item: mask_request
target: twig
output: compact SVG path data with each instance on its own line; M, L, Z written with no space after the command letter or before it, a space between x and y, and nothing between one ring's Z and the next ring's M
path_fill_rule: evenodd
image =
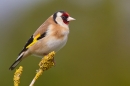
M14 82L14 86L18 86L20 82L20 77L22 73L23 69L23 67L21 65L18 70L17 68L16 71L14 74L14 79L13 77Z
M53 66L54 66L54 58L55 52L54 51L52 52L47 55L43 57L39 64L39 68L40 67L36 74L34 78L29 86L33 86L36 81L40 76L41 74L42 76L42 73L46 70L47 70Z

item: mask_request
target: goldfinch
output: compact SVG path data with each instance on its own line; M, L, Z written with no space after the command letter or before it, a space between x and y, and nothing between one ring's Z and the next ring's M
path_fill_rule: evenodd
M76 19L73 18L71 17L70 16L67 12L63 11L59 11L55 13L48 18L34 33L26 43L23 49L19 54L17 59L15 61L10 67L9 70L13 70L23 59L24 58L30 55L34 55L42 57L53 51L57 52L59 50L66 44L68 38L69 30L69 22Z

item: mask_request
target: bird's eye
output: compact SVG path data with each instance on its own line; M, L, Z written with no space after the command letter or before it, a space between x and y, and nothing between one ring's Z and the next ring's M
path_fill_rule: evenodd
M64 16L62 16L62 19L65 20L67 18Z

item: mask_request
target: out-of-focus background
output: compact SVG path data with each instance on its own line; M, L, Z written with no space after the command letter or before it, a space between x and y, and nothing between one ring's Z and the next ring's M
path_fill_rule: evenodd
M63 10L67 11L70 15L77 20L70 23L70 33L68 41L66 46L56 54L55 58L56 64L54 67L43 73L42 78L41 76L35 84L35 86L130 86L130 9L129 0L63 0L9 0L0 0L0 86L13 86L13 75L16 70L10 71L8 69L9 67L17 57L18 54L21 50L28 39L37 28L51 15L55 12L59 10ZM17 69L20 65L24 67L24 70L21 77L21 81L20 86L28 86L33 78L38 67L38 62L39 64L40 59L33 56L31 56L23 60L17 67Z

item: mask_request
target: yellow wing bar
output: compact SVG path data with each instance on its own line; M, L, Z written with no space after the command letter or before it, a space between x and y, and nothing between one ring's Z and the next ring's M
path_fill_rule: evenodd
M35 36L32 42L33 43L31 43L25 48L28 48L34 44L38 41L37 38L38 38L42 35L40 34L39 34Z

